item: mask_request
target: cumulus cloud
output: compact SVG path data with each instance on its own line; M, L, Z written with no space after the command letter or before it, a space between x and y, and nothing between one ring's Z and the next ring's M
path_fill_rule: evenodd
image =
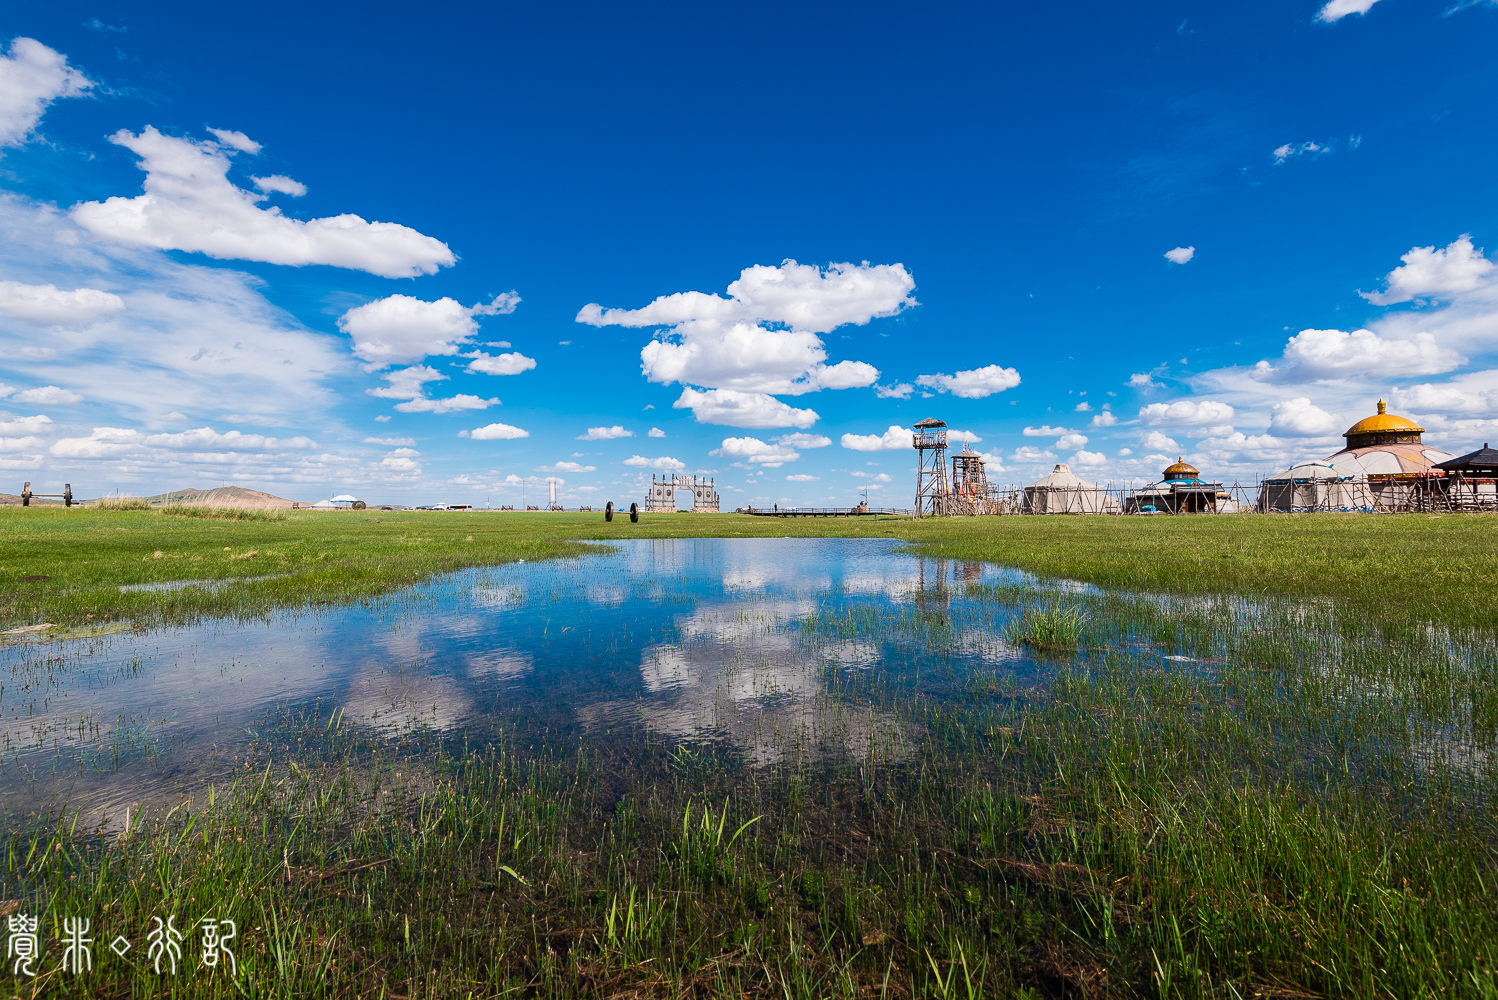
M1180 265L1184 265L1194 258L1195 250L1194 246L1184 247L1179 246L1164 252L1164 257L1173 263Z
M855 471L850 473L851 477L869 480L873 482L882 483L889 483L893 481L890 475L883 473L871 473L860 471Z
M734 458L770 468L778 468L788 462L799 460L800 456L793 448L785 444L769 443L753 437L730 437L723 440L719 449L715 449L708 454L716 456Z
M415 440L408 437L392 437L386 438L368 437L363 439L363 443L391 447L400 447L398 446L410 447L415 445Z
M648 437L653 438L663 438L667 436L663 430L657 427L651 427L648 433Z
M47 406L58 405L75 405L82 402L84 398L81 394L52 385L16 392L11 398L16 401L33 405Z
M953 375L937 374L918 376L916 384L941 392L950 392L954 395L963 398L981 399L1019 385L1022 379L1015 368L1003 368L997 365L989 365L979 369L957 372Z
M815 411L805 408L794 408L766 393L752 393L726 389L715 389L701 391L687 387L672 407L678 409L691 409L697 422L743 428L764 429L787 426L807 429L820 418Z
M1063 436L1056 441L1054 447L1059 450L1068 450L1079 449L1086 445L1089 440L1087 436L1076 432L1072 432Z
M885 398L908 399L914 390L914 385L906 383L897 383L890 386L876 385L875 389L877 398Z
M1146 373L1135 373L1130 375L1127 385L1133 388L1145 389L1157 387L1159 384L1154 382L1152 376Z
M316 449L317 443L303 436L281 439L255 434L245 434L236 430L221 433L207 427L176 433L147 434L132 428L96 427L88 437L61 438L52 445L50 452L55 458L102 459L122 457L154 449L211 453Z
M511 293L490 303L466 307L447 296L432 302L401 294L391 295L348 310L337 320L338 328L351 337L355 356L377 368L393 364L411 364L430 356L453 356L479 332L475 316L512 312L520 300ZM518 354L493 357L480 350L464 356L474 359L468 370L494 374L513 374L535 367L535 362ZM505 299L500 308L494 308L501 298Z
M307 187L302 183L283 175L272 175L264 177L251 176L252 183L264 194L281 193L293 197L303 197L307 192Z
M1073 432L1070 429L1062 427L1053 427L1049 425L1043 425L1039 427L1027 426L1023 428L1022 435L1028 437L1047 437L1068 434Z
M1288 383L1337 378L1355 374L1376 372L1385 376L1404 376L1439 373L1452 370L1467 361L1458 352L1438 344L1434 336L1427 332L1417 333L1407 339L1384 338L1366 328L1352 331L1306 329L1290 338L1284 351L1282 364L1276 365L1262 359L1253 370L1253 377L1261 381Z
M649 468L669 470L681 470L686 468L685 463L668 456L664 456L656 458L649 458L638 455L634 455L623 461L623 465L639 468Z
M1334 23L1346 16L1354 14L1365 15L1378 0L1330 0L1320 8L1315 16L1316 20L1323 23Z
M82 287L67 292L51 284L32 285L0 279L0 316L8 316L39 326L89 326L124 309L124 301L117 295L97 289Z
M864 452L913 449L914 430L896 425L891 425L883 435L859 435L844 433L841 438L841 446L847 449Z
M1149 404L1139 411L1140 420L1148 426L1188 426L1219 425L1230 422L1234 416L1234 410L1230 405L1212 400L1179 400L1174 402Z
M902 265L833 264L824 269L787 260L778 266L750 266L727 288L727 297L693 291L662 296L640 309L606 309L594 302L580 309L575 321L595 326L655 327L663 329L641 352L642 372L653 382L760 395L798 395L816 391L870 386L880 375L871 364L849 360L827 365L827 350L820 336L844 325L864 325L876 318L892 316L914 305L914 280ZM718 419L705 421L745 427L774 426Z
M553 473L559 472L584 473L596 471L596 467L568 461L560 461L552 465L536 467L535 471Z
M1054 460L1056 456L1052 452L1031 446L1022 446L1013 453L1013 459L1019 462L1030 464Z
M586 434L578 436L576 440L610 440L634 436L634 432L627 429L620 425L614 425L610 427L594 427L588 428ZM652 434L651 436L664 436L663 434L659 435Z
M816 449L830 446L832 442L830 438L822 435L800 432L781 435L775 439L779 443L793 448Z
M1438 250L1435 246L1415 247L1401 257L1403 263L1387 275L1383 292L1358 293L1375 305L1386 305L1410 301L1418 297L1427 298L1456 295L1481 289L1498 277L1498 266L1484 256L1483 250L1474 246L1469 235L1464 234L1446 247Z
M970 431L954 429L948 429L947 434L947 440L950 442L969 444L981 442L983 439L975 433Z
M18 417L12 414L0 412L0 435L14 435L18 434L29 435L44 431L53 423L49 416L41 414Z
M1336 417L1312 403L1310 399L1302 396L1272 404L1269 433L1293 437L1315 437L1326 436L1336 433L1341 426Z
M295 266L322 264L364 271L386 277L416 277L456 263L452 251L442 242L396 223L369 222L353 213L305 221L285 217L277 207L260 207L266 195L242 189L228 179L232 154L258 152L259 145L238 133L212 129L218 141L199 141L165 135L148 125L139 135L120 129L109 141L135 152L146 175L143 194L133 198L117 197L75 205L71 213L77 223L99 237L127 245L203 253L213 258L249 260Z
M82 73L69 65L66 56L31 38L17 37L11 43L8 54L0 57L0 147L19 146L31 135L44 112L57 99L81 96L96 85Z
M1096 414L1090 422L1090 426L1094 428L1104 428L1113 426L1117 424L1117 418L1110 410L1105 410Z
M503 423L492 423L461 434L475 440L512 440L530 437L528 431L515 426Z
M1159 431L1147 431L1141 435L1140 440L1141 446L1148 450L1159 452L1177 451L1181 448L1176 441Z
M819 477L806 474L792 474L785 477L785 481L798 482L808 482L819 481Z
M1107 457L1104 453L1081 450L1077 450L1071 458L1071 463L1080 466L1097 466L1107 463Z
M484 399L470 394L459 394L452 397L435 399L426 395L425 387L426 383L449 380L447 376L428 366L417 365L384 373L380 377L388 382L388 386L366 389L366 393L375 397L405 400L394 407L399 412L428 412L440 414L466 410L480 410L500 404L499 398Z

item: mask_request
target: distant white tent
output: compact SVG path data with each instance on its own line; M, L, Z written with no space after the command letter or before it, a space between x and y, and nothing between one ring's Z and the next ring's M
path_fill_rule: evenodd
M1022 513L1047 514L1116 513L1120 510L1118 501L1093 483L1080 478L1072 472L1066 463L1056 464L1052 472L1024 488Z
M1258 504L1262 511L1298 512L1309 511L1372 511L1378 506L1366 472L1355 459L1343 462L1311 461L1300 463L1261 481Z
M358 498L347 494L332 497L330 502L334 503L347 502L356 502Z
M338 505L331 500L322 500L311 505L309 509L322 510L338 509Z

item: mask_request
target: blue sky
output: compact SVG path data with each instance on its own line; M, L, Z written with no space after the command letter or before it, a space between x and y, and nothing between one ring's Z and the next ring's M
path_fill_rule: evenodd
M1330 454L1381 395L1457 453L1498 437L1498 267L1494 266L1498 3L1413 0L1311 2L708 8L699 4L359 8L261 4L252 12L185 5L11 5L0 26L0 466L15 484L71 484L85 496L233 483L305 500L348 491L375 500L515 503L557 478L566 504L638 500L653 471L715 475L725 507L768 502L909 505L913 461L900 427L937 415L988 455L991 480L1026 483L1062 460L1096 481L1150 480L1177 453L1228 482Z

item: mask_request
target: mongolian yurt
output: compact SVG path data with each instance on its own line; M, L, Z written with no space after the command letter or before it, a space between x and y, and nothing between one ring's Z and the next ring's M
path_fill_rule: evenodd
M1207 482L1201 479L1199 470L1184 461L1182 456L1176 462L1162 471L1162 479L1129 496L1124 505L1125 513L1219 513L1236 512L1236 504L1229 510L1222 505L1231 498L1224 492L1220 482Z
M1262 481L1259 488L1258 510L1270 512L1349 511L1370 511L1375 509L1375 499L1369 487L1367 474L1350 474L1325 461L1311 461L1297 464Z
M1444 472L1434 466L1454 459L1453 455L1424 445L1421 439L1424 429L1406 418L1387 413L1385 401L1378 401L1376 414L1359 421L1344 433L1346 448L1325 460L1341 475L1352 477L1364 475L1376 508L1380 510L1407 510L1417 506L1428 480L1438 477L1444 479Z
M1080 478L1072 472L1066 463L1056 464L1052 472L1024 488L1023 493L1022 514L1045 514L1118 513L1120 508L1117 500L1107 494L1095 484Z

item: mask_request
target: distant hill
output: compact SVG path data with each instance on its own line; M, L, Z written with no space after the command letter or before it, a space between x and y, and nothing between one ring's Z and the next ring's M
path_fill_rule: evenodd
M238 507L262 509L292 509L293 501L263 492L235 486L214 488L206 490L187 488L141 498L156 506L174 504L190 506L226 507ZM98 500L90 500L85 503L94 503Z
M23 499L18 495L0 493L0 506L7 506L11 505L20 506ZM33 497L31 501L31 506L62 506L64 502L60 499L52 499Z

